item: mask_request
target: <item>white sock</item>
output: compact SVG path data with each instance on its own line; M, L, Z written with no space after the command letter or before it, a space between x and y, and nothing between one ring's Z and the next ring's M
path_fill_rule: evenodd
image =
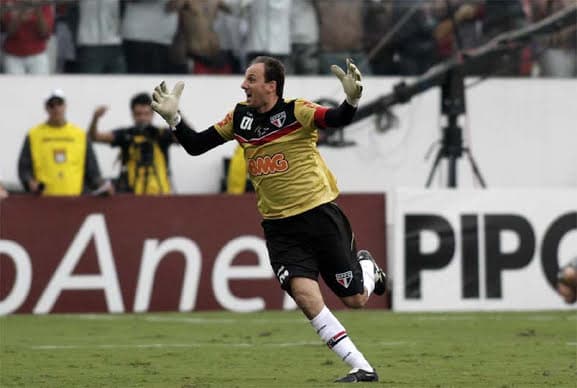
M356 347L348 335L345 329L335 316L331 313L329 309L325 306L321 312L314 318L310 322L321 338L333 352L334 352L344 361L353 368L362 369L368 371L373 371L373 369L363 355Z
M374 265L371 260L360 260L359 263L362 269L364 286L367 291L369 297L373 291L375 287L375 282Z

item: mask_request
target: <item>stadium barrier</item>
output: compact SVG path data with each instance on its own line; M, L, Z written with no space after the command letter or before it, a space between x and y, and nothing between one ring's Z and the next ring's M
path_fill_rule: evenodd
M467 116L459 120L463 130L464 145L470 148L489 187L509 188L518 187L577 187L577 153L574 148L577 143L575 97L577 79L523 79L491 78L479 84L472 78L466 83L477 85L466 90ZM149 91L163 79L170 87L183 78L187 84L181 100L182 115L198 130L203 130L223 119L227 113L245 95L240 88L242 77L237 76L126 75L53 75L32 77L0 74L0 84L8 93L0 93L0 106L4 109L0 147L0 176L3 184L9 183L19 187L17 163L22 144L30 128L46 120L44 97L54 88L64 89L67 100L67 119L85 129L98 105L111 107L99 123L99 129L105 131L128 126L132 123L128 102L136 92ZM436 88L412 99L410 103L393 107L391 111L397 118L388 122L392 127L382 134L375 131L376 116L372 116L345 129L344 140L355 142L355 147L320 147L320 152L336 178L341 192L386 192L396 187L423 187L434 160L424 158L440 140L445 118L440 115L440 91ZM233 154L237 142L231 141L198 157L191 157L179 146L171 147L170 158L172 181L179 194L214 194L220 190L223 160ZM285 96L341 101L344 96L339 82L333 76L290 76L286 82ZM361 106L391 92L400 79L366 76ZM119 175L118 149L105 144L95 144L94 148L103 176L114 177ZM466 158L458 162L458 187L474 188L476 183ZM446 176L436 173L432 187L446 187ZM155 114L155 125L164 125L163 120ZM440 166L440 172L446 171L444 158ZM110 84L114 84L114 93L110 92Z
M269 263L254 196L249 194L241 196L209 195L158 197L137 197L122 195L106 198L89 197L71 198L13 196L0 202L0 315L15 313L45 314L49 313L126 312L224 310L244 312L272 309L294 309L294 302L279 287ZM360 247L370 249L384 266L386 262L385 195L381 194L341 195L337 202L348 214ZM389 308L385 298L373 298L368 308ZM344 307L337 298L326 291L328 305L335 309Z

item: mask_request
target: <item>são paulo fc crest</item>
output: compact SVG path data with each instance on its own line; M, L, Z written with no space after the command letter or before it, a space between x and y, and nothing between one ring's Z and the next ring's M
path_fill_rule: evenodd
M342 286L346 288L348 288L352 280L353 276L352 271L346 271L348 272L341 273L337 273L335 276L338 283Z
M274 126L278 128L282 128L285 122L286 118L286 112L284 111L281 112L276 114L270 117L270 121Z

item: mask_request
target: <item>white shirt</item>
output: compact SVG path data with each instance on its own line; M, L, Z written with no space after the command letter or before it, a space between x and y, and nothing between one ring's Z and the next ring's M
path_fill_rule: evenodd
M319 37L319 27L315 7L314 9L313 0L293 0L291 12L291 39L292 43L307 44L313 44L318 43Z
M77 45L82 46L111 45L120 45L122 41L120 33L120 4L119 0L80 0L79 5L79 19L77 35Z
M290 16L292 0L254 0L249 4L248 15L248 23L247 52L259 52L277 55L290 55Z
M165 8L167 1L160 0L135 3L127 3L122 26L122 35L124 39L133 41L148 42L166 45L170 45L176 32L178 24L178 12L166 12Z

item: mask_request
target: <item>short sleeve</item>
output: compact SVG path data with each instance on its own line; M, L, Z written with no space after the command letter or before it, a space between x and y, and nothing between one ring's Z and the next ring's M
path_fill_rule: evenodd
M233 118L234 110L229 112L228 112L224 119L213 126L219 134L220 134L222 138L228 141L234 139L234 131Z
M295 102L295 114L296 118L304 127L313 128L326 128L325 118L326 112L330 109L321 105L302 99L297 99Z
M176 142L176 141L173 134L172 135L172 131L166 128L162 128L160 129L159 130L159 144L163 147L167 147Z
M122 147L128 145L130 142L130 138L128 134L128 131L124 129L117 129L112 131L113 139L111 143L110 144L111 147Z

